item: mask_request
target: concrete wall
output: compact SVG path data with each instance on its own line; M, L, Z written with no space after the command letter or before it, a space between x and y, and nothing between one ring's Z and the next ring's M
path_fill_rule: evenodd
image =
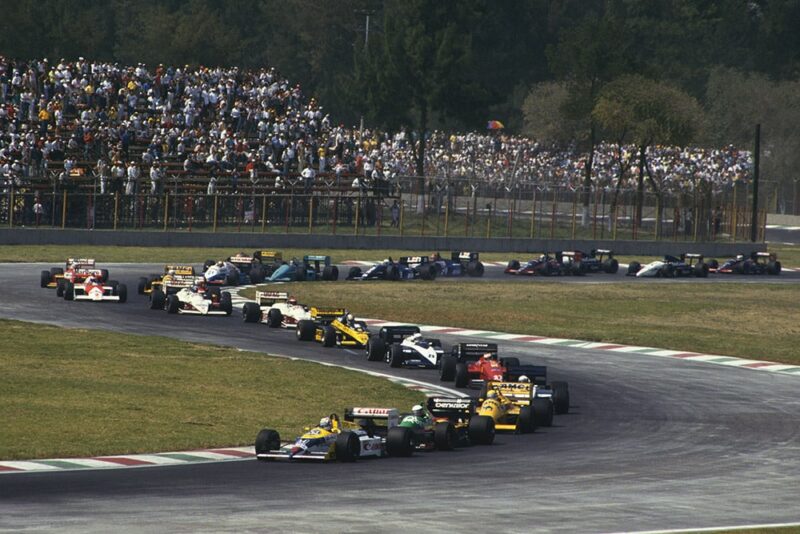
M539 253L544 251L573 250L589 250L595 248L608 248L621 255L657 256L667 254L677 255L686 252L701 253L708 257L725 257L745 252L766 250L765 243L724 243L712 242L698 243L662 241L597 241L556 239L488 238L397 236L380 236L236 233L124 231L57 229L7 229L0 229L0 244L52 245L163 246L200 247L204 246L229 247L233 249L281 248L294 248L305 249L311 252L319 248L350 249L393 249L424 252L460 250L484 252L524 252Z

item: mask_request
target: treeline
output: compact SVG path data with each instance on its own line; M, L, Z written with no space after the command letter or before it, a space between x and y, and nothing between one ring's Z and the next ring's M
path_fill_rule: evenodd
M588 145L609 137L650 144L669 140L750 146L754 123L762 122L766 142L780 152L779 145L797 146L798 84L800 74L800 0L522 0L498 2L494 0L333 0L314 2L297 0L17 0L1 5L0 54L20 58L43 57L72 60L79 56L131 64L274 66L319 99L336 120L354 126L363 116L367 124L392 128L405 125L420 132L437 126L470 131L484 128L488 119L502 120L510 131L557 139L569 137ZM653 97L624 87L625 83L642 85L642 81L665 90L655 92L667 100L678 96L678 104L657 110L661 118L647 117L649 103L626 119L639 123L660 119L661 126L633 132L611 115L618 99ZM796 167L795 160L774 172L782 180ZM684 116L679 131L668 131L677 114Z

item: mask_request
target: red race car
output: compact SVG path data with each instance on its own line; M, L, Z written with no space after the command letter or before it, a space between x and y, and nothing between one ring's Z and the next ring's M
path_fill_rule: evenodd
M108 281L109 274L107 269L96 269L95 259L75 258L69 258L66 262L64 268L53 268L41 271L40 280L41 287L57 288L57 297L64 297L65 282L70 282L74 285L83 283L86 278L93 276L104 282Z
M455 387L480 386L487 381L507 381L523 375L527 376L532 380L546 377L546 366L521 365L517 357L499 358L497 343L460 343L453 346L451 354L443 357L440 372L441 381L448 381L455 380Z

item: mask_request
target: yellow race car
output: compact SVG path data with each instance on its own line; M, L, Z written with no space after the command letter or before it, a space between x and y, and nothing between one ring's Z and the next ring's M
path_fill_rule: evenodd
M148 277L140 277L138 283L138 294L151 294L155 289L159 289L166 295L177 293L181 289L185 287L189 287L193 284L196 277L195 271L193 266L178 265L165 265L163 274L152 274Z
M505 382L489 381L479 397L476 415L491 417L494 421L496 430L513 431L517 433L526 433L533 432L538 426L552 426L554 407L550 390L543 390L537 384L529 382Z
M343 309L312 309L312 320L299 320L296 331L297 339L301 341L316 341L322 343L326 347L340 346L344 347L367 348L370 336L366 323L355 319L352 313Z

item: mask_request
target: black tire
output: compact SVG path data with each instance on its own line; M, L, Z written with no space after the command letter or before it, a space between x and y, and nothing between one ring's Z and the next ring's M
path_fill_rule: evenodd
M230 286L234 286L238 285L239 281L239 278L236 272L232 271L229 271L226 276L225 283Z
M206 272L210 266L214 265L215 262L213 260L207 259L204 263L203 265L202 272Z
M431 281L436 279L437 273L436 269L434 265L424 265L419 267L420 277L424 280L431 280Z
M55 268L50 268L49 273L50 271L51 277L55 277L57 275L61 275L65 274L63 268L57 267L53 267Z
M307 272L305 268L305 264L301 264L299 265L295 265L294 280L298 282L306 281Z
M101 279L101 280L104 284L109 278L109 271L106 269L100 269Z
M334 281L338 280L338 267L331 265L329 265L324 267L322 274L322 280L327 281Z
M458 438L455 428L449 421L444 421L437 423L434 427L434 443L437 450L448 451L453 450L457 444Z
M717 269L719 268L719 264L718 260L714 259L710 259L712 260L709 260L708 265L710 269Z
M484 273L484 265L479 261L472 261L467 264L466 271L469 276L474 277L482 277Z
M263 454L280 449L280 436L277 431L270 429L262 429L258 434L255 443L255 454ZM268 459L259 458L260 461L265 461Z
M258 322L261 317L261 312L260 307L257 303L253 302L248 302L244 304L242 311L242 316L243 322L252 323Z
M232 314L232 300L231 296L229 292L225 292L221 294L220 301L220 309L225 312L228 317Z
M47 287L50 282L51 282L52 278L50 271L44 270L42 270L40 274L40 287L44 288Z
M733 270L735 274L746 274L745 262L739 262L734 266Z
M781 271L782 267L780 261L769 261L766 267L766 271L768 275L779 275Z
M74 284L69 281L65 281L63 285L63 289L62 290L64 299L67 301L73 301L75 296Z
M175 295L168 295L166 298L166 310L168 314L177 314L180 304L179 298Z
M149 282L149 279L145 277L140 277L138 280L137 288L137 292L140 296L141 295L145 294L147 286Z
M536 422L534 412L531 406L522 406L517 419L517 424L516 433L527 433L534 432L536 428Z
M619 264L618 259L612 258L604 261L603 264L603 269L605 273L612 274L616 274L619 269Z
M118 303L125 303L127 300L127 287L125 284L117 283L115 290L116 294L119 298Z
M394 264L391 264L386 267L384 275L384 279L386 280L395 281L400 279L400 273L398 269Z
M386 351L386 346L384 340L378 336L372 335L368 340L367 345L365 350L367 359L369 361L379 361L384 358Z
M469 376L468 369L466 364L462 362L457 362L455 370L455 387L460 388L465 388L469 383Z
M511 269L518 270L520 267L520 263L518 260L514 259L514 260L509 261L507 265L507 269Z
M166 308L165 307L166 296L163 291L156 289L151 293L150 298L150 309L158 310Z
M315 336L316 326L313 320L302 320L298 322L296 329L296 336L299 341L313 341Z
M275 308L271 308L267 314L267 325L271 328L278 328L281 326L283 317L281 310Z
M360 278L362 276L362 272L361 268L357 267L350 267L348 275L348 279Z
M59 279L57 280L56 293L57 297L63 297L64 294L64 290L66 282L64 279Z
M495 436L495 423L492 417L480 415L477 415L470 418L468 426L468 435L471 443L479 445L490 445L493 443Z
M531 404L533 408L533 413L535 420L535 425L538 427L551 427L553 422L554 408L553 403L550 399L544 398L533 398Z
M709 265L701 261L694 265L693 272L696 277L704 278L708 277L709 271Z
M263 266L259 264L255 264L251 266L249 274L251 284L259 284L264 280L265 276L265 271Z
M453 381L455 378L457 361L455 357L448 355L444 355L441 362L440 373L440 381Z
M104 285L109 286L112 288L112 293L113 295L117 295L117 289L119 285L120 285L118 281L114 280L110 280L104 283Z
M629 263L627 273L628 275L632 275L638 273L641 269L641 265L638 261L633 261Z
M518 358L514 357L507 357L505 358L501 358L500 360L503 365L507 368L512 367L519 367L520 365L520 361Z
M414 450L413 437L411 429L404 427L397 426L389 429L387 434L386 445L386 451L389 456L404 457L412 456Z
M323 328L323 332L322 343L324 347L334 347L336 344L337 335L336 337L336 330L332 326L328 325Z
M393 344L387 354L387 362L391 368L401 368L404 361L402 347L398 344Z
M360 455L360 442L358 437L354 432L345 431L337 435L335 445L335 452L337 461L344 462L353 462L357 460Z
M551 385L553 393L554 412L559 415L568 413L570 408L570 401L568 383L564 381L554 381Z

